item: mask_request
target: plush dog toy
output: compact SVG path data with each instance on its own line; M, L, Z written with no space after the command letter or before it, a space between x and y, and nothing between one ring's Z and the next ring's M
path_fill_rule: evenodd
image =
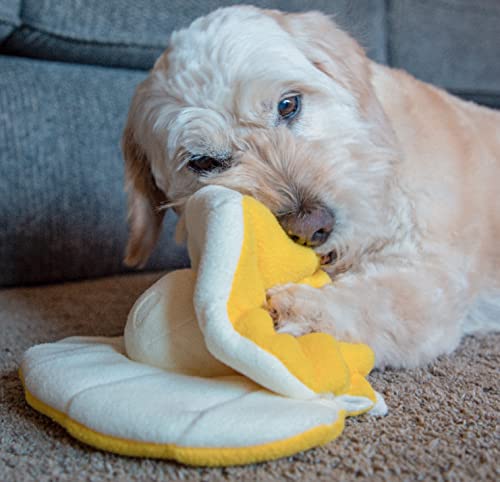
M373 390L365 378L374 364L373 352L365 345L343 343L326 334L309 334L297 338L275 332L272 319L266 308L266 290L278 284L305 283L318 287L330 282L313 250L293 243L267 208L252 198L221 187L205 187L188 201L185 214L188 245L192 268L169 273L143 294L131 310L123 338L69 338L56 343L35 346L26 352L21 368L28 402L36 409L52 417L77 438L96 447L128 455L170 458L193 465L227 465L242 464L282 457L332 440L342 432L345 416L363 413L382 414L387 411L382 397Z

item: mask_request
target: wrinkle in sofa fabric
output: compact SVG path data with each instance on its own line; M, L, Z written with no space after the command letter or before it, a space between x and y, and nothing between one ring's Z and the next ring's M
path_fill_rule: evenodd
M0 49L2 43L15 29L21 25L21 19L20 15L21 11L21 0L0 0Z
M186 26L194 19L219 7L239 4L247 2L224 0L208 0L201 2L193 0L142 0L87 0L83 2L75 0L23 0L22 17L22 26L16 30L3 46L0 52L37 58L128 68L149 69L167 45L169 35L173 30ZM299 0L255 0L248 2L258 6L292 11L319 10L334 15L339 23L352 32L367 49L372 57L383 62L385 58L385 17L384 0L310 0L306 2Z

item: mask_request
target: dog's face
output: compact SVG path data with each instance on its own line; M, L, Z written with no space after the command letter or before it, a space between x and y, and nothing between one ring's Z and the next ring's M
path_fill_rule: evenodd
M205 184L220 184L253 196L268 206L292 235L313 246L321 254L333 253L336 267L347 264L382 233L390 215L388 198L395 158L394 143L390 128L370 83L370 66L359 46L328 19L319 13L289 14L246 7L234 7L219 10L194 22L191 26L172 35L169 48L158 60L149 76L138 88L133 100L123 140L128 188L131 232L127 258L128 264L142 264L146 259L155 243L165 206L172 205L181 215L184 200Z

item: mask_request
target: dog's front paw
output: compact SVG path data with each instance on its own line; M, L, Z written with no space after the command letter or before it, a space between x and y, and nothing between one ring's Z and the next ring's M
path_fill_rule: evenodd
M277 333L284 334L288 334L292 335L296 337L311 333L314 331L312 327L307 325L300 321L292 319L282 319L275 322L275 328Z
M307 307L308 303L305 302L301 292L302 286L298 285L290 284L272 288L267 294L267 308L270 314L273 319L275 328L278 333L287 333L297 337L315 331L312 313L307 314Z

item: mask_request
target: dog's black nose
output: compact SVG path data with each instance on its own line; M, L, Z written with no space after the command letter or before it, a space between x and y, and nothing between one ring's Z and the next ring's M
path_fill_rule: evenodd
M316 247L321 245L326 241L333 230L335 222L335 218L332 212L327 207L319 206L310 210L286 215L278 217L279 222L291 239L300 244L312 247Z

